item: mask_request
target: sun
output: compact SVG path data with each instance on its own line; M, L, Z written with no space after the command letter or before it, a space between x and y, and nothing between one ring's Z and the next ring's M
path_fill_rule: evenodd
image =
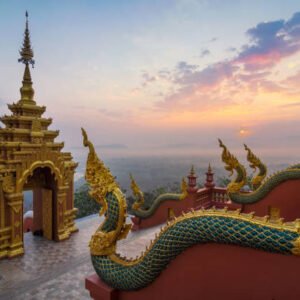
M238 133L239 136L241 137L245 137L250 135L251 134L250 130L245 128L241 128Z

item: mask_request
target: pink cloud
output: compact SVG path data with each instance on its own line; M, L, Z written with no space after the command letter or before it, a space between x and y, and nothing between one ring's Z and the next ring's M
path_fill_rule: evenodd
M287 92L289 87L295 82L300 83L298 78L290 78L285 82L276 82L269 79L273 69L281 60L294 54L300 51L300 13L296 13L288 21L280 20L260 23L246 32L250 39L249 43L243 46L234 58L213 64L201 70L199 66L182 61L171 71L164 70L164 74L169 74L163 78L175 86L175 91L168 94L160 101L157 102L157 107L164 110L193 110L197 108L204 110L212 107L216 108L237 103L248 103L260 92ZM148 75L147 79L156 77Z

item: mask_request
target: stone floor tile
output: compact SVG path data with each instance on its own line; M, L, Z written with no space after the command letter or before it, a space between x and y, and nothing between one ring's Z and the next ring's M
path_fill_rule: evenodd
M50 299L57 300L62 299L79 300L90 299L89 294L84 286L86 277L94 272L90 259L88 244L91 236L95 231L103 219L98 217L98 215L94 215L88 218L76 222L79 232L72 235L68 240L58 243L34 236L30 233L24 234L25 255L10 260L6 259L0 261L0 300L19 300ZM127 239L120 241L116 250L121 254L133 258L141 253L154 237L155 233L159 231L160 225L156 227L136 232L130 232Z

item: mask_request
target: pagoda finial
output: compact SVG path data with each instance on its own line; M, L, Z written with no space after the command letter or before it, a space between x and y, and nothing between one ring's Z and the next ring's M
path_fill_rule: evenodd
M30 36L28 24L28 12L26 11L25 15L26 19L26 23L25 27L23 44L22 48L19 52L21 56L18 60L18 62L21 62L25 64L25 69L23 77L22 86L20 89L21 96L21 100L19 100L23 102L25 101L29 101L34 104L35 103L33 99L34 93L34 91L32 87L32 81L30 72L29 65L30 64L34 67L35 60L34 62L33 57L34 55L31 46Z
M211 164L209 163L208 169L208 173L211 173L212 171Z
M191 168L190 173L191 175L195 175L194 165L192 165Z
M197 191L197 181L196 183L197 176L195 174L194 165L192 165L190 172L191 173L187 176L188 178L188 191L189 193L193 193Z
M27 10L25 14L26 20L26 22L24 36L23 46L21 50L19 52L21 56L18 60L20 62L24 63L25 65L30 64L31 64L33 68L35 61L34 63L33 56L34 56L33 51L31 47L30 36L28 25L28 14Z
M213 188L215 185L213 175L215 174L212 171L211 164L209 163L208 169L206 173L206 181L204 185L207 188Z

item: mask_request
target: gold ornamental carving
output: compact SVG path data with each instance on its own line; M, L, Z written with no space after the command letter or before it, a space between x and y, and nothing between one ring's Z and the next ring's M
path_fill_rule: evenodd
M74 176L74 170L70 168L66 167L64 171L63 178L64 178L63 180L65 185L69 185L72 180Z
M84 129L82 128L83 141L83 145L89 148L89 152L87 162L85 178L90 183L91 189L89 193L91 197L95 199L102 207L100 213L101 216L107 209L107 203L105 199L106 194L120 188L119 187L116 182L109 169L105 167L104 163L99 159L95 151L93 144L89 141L86 133ZM96 175L101 174L101 177Z
M47 107L38 105L34 99L34 92L30 66L34 63L28 24L28 16L26 12L26 23L23 42L20 52L20 60L25 66L20 92L21 96L18 101L8 105L9 115L0 116L1 125L0 130L0 153L1 159L0 172L0 187L2 191L2 199L0 199L0 232L5 226L11 230L7 232L7 240L0 241L0 257L12 257L23 253L22 225L23 221L23 189L31 188L37 197L40 196L40 190L47 186L53 190L57 189L58 193L53 194L52 204L48 207L56 208L52 211L53 220L45 213L49 210L36 210L35 213L42 215L43 219L48 217L50 225L44 228L53 228L53 232L48 234L49 239L63 240L69 237L71 233L77 231L74 221L76 212L72 190L72 182L76 165L70 153L62 151L64 144L54 141L60 131L48 129L53 120L43 115ZM72 213L65 222L64 211L67 206ZM60 219L60 224L51 221ZM70 197L66 197L67 193Z
M40 120L38 120L37 118L32 121L32 125L31 127L32 131L38 132L42 130L40 129L42 129Z
M8 174L4 176L3 175L2 187L4 192L7 193L13 193L15 190L15 180L13 174Z
M20 212L21 208L21 206L12 206L13 211L17 214Z

